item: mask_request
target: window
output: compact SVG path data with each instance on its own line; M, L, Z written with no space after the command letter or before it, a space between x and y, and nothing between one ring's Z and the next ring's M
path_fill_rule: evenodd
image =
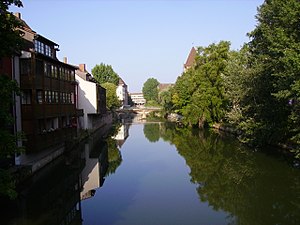
M53 66L52 72L52 76L55 78L58 78L58 67L57 66Z
M21 75L29 75L31 72L31 63L30 59L21 59L20 64L20 71Z
M49 103L50 101L49 100L49 96L50 92L49 94L50 91L45 90L44 93L44 99L45 103Z
M44 72L44 65L43 61L36 59L36 75L39 76L43 76Z
M67 93L67 103L71 103L71 93Z
M36 94L36 98L38 99L36 99L38 104L42 104L43 102L43 91L41 90L37 90Z
M75 74L74 70L71 70L71 81L75 81Z
M45 46L45 55L51 57L52 57L52 50L50 46L46 45Z
M55 102L58 103L59 101L58 95L58 91L56 91L54 92L55 98Z
M35 51L39 53L43 54L50 57L53 57L53 48L52 50L51 46L48 45L41 42L37 40L34 40Z
M22 93L22 101L21 99L22 104L31 104L31 96L32 98L31 90L23 90Z
M63 80L65 79L65 69L61 67L60 74L60 79Z
M52 91L51 94L52 101L50 102L55 103L56 102L55 93L55 91Z
M74 92L71 92L71 103L74 104L75 104L75 97Z
M51 75L51 70L52 72L51 66L52 65L48 63L44 63L44 70L45 76L46 76L50 77Z
M63 94L63 98L62 102L65 103L66 103L66 93L61 93Z
M44 54L44 43L43 43L39 41L35 40L34 43L35 47L35 51L39 53Z

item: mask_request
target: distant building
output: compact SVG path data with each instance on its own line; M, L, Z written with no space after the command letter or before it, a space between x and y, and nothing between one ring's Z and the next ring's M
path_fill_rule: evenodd
M84 115L80 122L80 127L84 129L94 130L98 129L106 122L102 120L106 118L107 109L106 111L106 89L96 82L92 75L86 71L86 64L80 64L78 69L75 72L76 76L76 80L78 83L78 107L84 110Z
M117 87L116 92L118 98L121 102L121 106L123 107L128 105L128 91L126 83L124 82L122 78L120 78L119 81L119 83Z
M191 49L185 64L184 65L184 72L185 72L194 65L195 65L195 61L197 54L197 52L195 48L193 46L192 49Z
M137 105L144 105L146 102L145 97L144 99L143 93L130 93L131 98L134 104Z

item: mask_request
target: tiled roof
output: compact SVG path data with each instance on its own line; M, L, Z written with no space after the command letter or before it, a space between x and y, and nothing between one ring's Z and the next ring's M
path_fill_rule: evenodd
M197 51L196 50L193 46L189 54L185 64L184 63L184 68L187 69L194 65L195 61L195 60L197 53Z
M160 83L158 86L158 88L160 92L163 91L167 90L168 89L174 85L175 84L169 83Z
M119 85L121 85L128 86L126 84L120 76L119 81Z

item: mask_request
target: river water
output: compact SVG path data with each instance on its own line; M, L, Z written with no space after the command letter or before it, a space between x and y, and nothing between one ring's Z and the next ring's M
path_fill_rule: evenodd
M193 130L176 128L173 124L157 123L147 123L145 124L124 124L118 128L118 132L112 137L104 141L95 137L78 147L80 150L70 153L66 156L59 159L26 184L26 188L22 191L16 204L6 207L7 211L0 224L22 224L64 225L69 224L98 225L177 225L235 225L300 225L300 171L294 163L276 155L257 152L239 144L234 138L208 131Z

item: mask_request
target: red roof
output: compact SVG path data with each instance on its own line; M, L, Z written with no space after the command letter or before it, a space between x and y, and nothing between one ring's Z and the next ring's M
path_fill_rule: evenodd
M185 64L184 63L184 68L187 69L194 65L195 61L195 60L197 53L197 51L196 50L193 46L189 54Z

